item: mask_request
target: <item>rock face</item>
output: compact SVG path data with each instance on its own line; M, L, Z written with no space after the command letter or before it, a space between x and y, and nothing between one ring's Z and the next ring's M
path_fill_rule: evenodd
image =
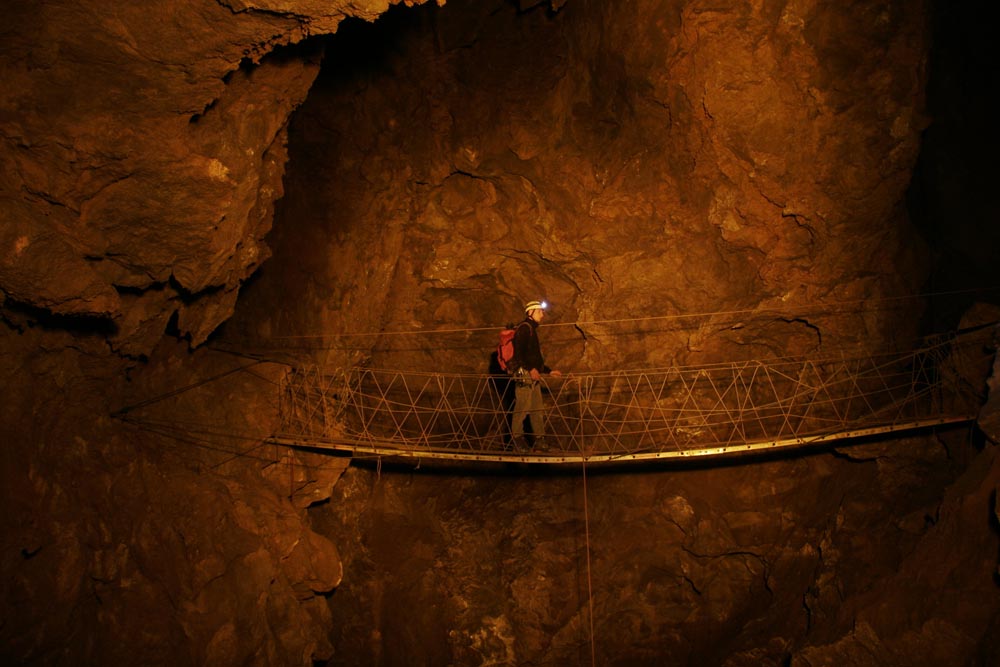
M22 2L5 10L0 53L0 429L1 662L56 664L576 664L722 664L989 664L997 658L997 486L997 449L956 432L716 469L642 471L553 476L384 470L261 444L276 427L275 389L290 362L364 363L419 369L482 371L496 331L531 297L555 304L545 348L553 365L579 370L651 366L902 345L920 328L920 289L933 261L904 206L924 127L928 28L925 4L899 0L831 3L677 0L533 1L241 0L155 2ZM985 407L982 422L993 438L995 406Z
M210 415L217 425L235 416L268 428L252 391L226 402L202 396L200 406L173 402L172 431L155 433L129 426L111 414L223 363L175 363L189 353L159 346L167 330L197 346L232 312L239 286L269 254L262 240L272 224L273 202L281 196L287 122L318 73L321 44L300 42L312 31L333 31L346 13L374 19L386 3L209 3L148 4L126 2L28 2L5 8L0 67L4 83L0 96L0 265L2 405L3 573L2 662L57 664L308 664L331 655L325 598L341 579L336 547L309 529L301 494L289 491L288 465L276 490L272 473L230 452L215 455L205 441L177 439L176 421Z
M979 595L996 567L996 537L983 529L983 512L1000 477L995 447L983 452L944 499L935 496L959 468L960 443L911 438L888 446L851 448L839 456L820 455L791 461L756 461L723 468L634 472L568 471L558 476L534 476L522 471L462 472L351 469L335 490L333 503L317 512L317 528L342 546L345 574L333 608L338 664L405 664L416 654L431 664L592 664L623 665L890 665L982 664L983 640L995 623L996 605ZM964 539L983 540L962 556L948 551ZM894 507L891 518L877 508Z
M271 241L278 256L247 294L237 329L270 340L287 335L348 335L321 342L355 350L375 364L402 367L483 369L484 359L412 348L487 348L490 333L441 336L428 346L400 336L352 339L350 333L442 328L474 330L519 318L521 303L546 296L561 334L549 348L561 367L604 368L799 353L827 347L876 346L908 329L917 304L894 297L917 293L925 255L900 206L923 130L924 18L919 8L898 3L825 6L633 2L613 9L596 2L579 2L559 13L518 13L508 2L456 3L391 14L374 26L345 26L327 57L328 65L296 117L291 142L295 156ZM352 58L364 64L346 72L332 65ZM659 316L637 336L634 319Z
M290 475L289 465L271 466L254 445L232 437L215 439L205 425L237 433L274 427L261 389L269 389L283 370L272 365L234 382L218 382L129 411L144 418L141 425L110 416L130 390L148 398L179 377L214 377L233 368L233 359L203 356L193 365L186 349L167 344L153 353L157 361L139 370L111 361L99 346L79 336L59 338L28 329L7 338L3 363L10 389L2 406L3 442L3 575L3 663L179 665L228 664L304 664L333 654L327 634L331 616L324 597L340 583L342 569L337 549L328 539L312 531L301 509L298 474Z
M124 353L138 355L148 352L175 315L178 330L199 345L232 311L239 285L268 255L261 239L270 227L273 201L281 195L286 123L291 111L302 101L318 69L317 50L307 47L286 57L268 57L274 46L300 40L308 31L305 20L289 11L269 13L245 5L238 9L221 4L194 10L184 4L149 7L140 3L28 3L10 11L7 33L13 37L1 57L5 79L0 126L4 143L1 194L4 204L0 289L7 300L63 315L99 318L113 323L112 346Z

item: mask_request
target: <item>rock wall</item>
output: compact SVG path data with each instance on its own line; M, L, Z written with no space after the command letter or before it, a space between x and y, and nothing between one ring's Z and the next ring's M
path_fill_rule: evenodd
M564 470L560 475L532 475L528 470L459 470L352 467L334 490L334 502L315 511L316 527L340 544L346 579L335 595L333 636L341 665L406 664L417 655L428 664L590 664L613 665L890 665L989 664L990 634L996 626L996 603L986 599L997 564L997 537L983 525L1000 472L995 446L975 455L967 452L957 433L943 438L911 438L788 460L746 460L732 466L619 470ZM954 490L938 495L957 478Z
M261 240L271 226L273 202L281 196L287 121L292 110L302 102L318 69L319 49L308 45L274 54L276 47L300 42L310 34L334 30L348 12L371 19L386 8L386 3L278 3L215 3L177 2L155 5L124 2L26 2L8 10L1 66L5 79L0 130L4 145L0 189L7 224L3 226L0 284L4 300L62 315L108 320L113 328L112 346L123 354L140 355L149 351L175 316L177 330L198 345L231 314L239 286L269 254Z
M227 398L185 395L153 406L166 413L164 430L136 427L119 410L227 369L233 359L189 354L232 312L240 285L270 253L262 240L272 223L274 201L282 195L287 123L317 74L323 46L306 36L334 31L346 15L372 19L387 9L387 2L167 2L23 2L5 8L0 54L0 294L0 411L3 599L0 660L6 664L307 664L330 656L328 595L341 578L335 545L309 529L303 507L313 501L296 485L316 484L289 466L240 454L248 443L180 433L197 421L268 430L273 391L263 403L257 386L231 386ZM257 373L274 382L283 370L273 366Z
M419 646L406 628L461 630L426 647L428 657L474 664L496 658L585 661L577 480L465 481L438 491L419 481L398 500L379 498L378 478L337 460L263 449L258 436L275 429L274 388L286 367L206 349L206 341L287 358L480 370L495 327L517 316L525 298L546 295L556 306L549 351L558 364L579 369L737 358L886 343L916 330L917 293L927 256L901 205L922 130L926 48L923 5L909 2L704 2L700 0L450 2L441 7L381 1L36 2L6 8L0 48L0 377L0 475L3 662L54 664L309 664L331 660L405 664ZM715 658L728 664L850 662L862 653L913 665L945 648L970 660L993 657L989 598L973 597L996 562L995 508L982 510L998 486L994 450L921 442L912 461L877 449L850 465L823 457L704 474L680 492L672 476L605 477L595 485L594 538L600 620L636 646L635 660ZM645 529L658 544L626 572L612 545ZM817 501L785 512L771 486L796 475L797 493ZM457 328L432 348L383 332ZM712 626L689 647L671 633L703 622ZM437 600L445 604L415 620L407 608ZM621 327L652 314L663 318L649 328ZM519 498L544 488L539 507ZM939 613L925 601L947 591ZM470 520L469 508L501 518ZM338 508L305 509L333 497Z
M488 350L492 329L520 316L520 305L531 298L545 297L553 304L549 350L563 369L683 363L883 344L910 331L920 304L895 298L918 293L927 254L901 206L924 126L925 26L921 7L903 3L818 3L574 2L558 12L519 12L511 3L497 0L391 12L375 26L354 25L340 32L309 98L296 115L290 141L294 156L271 242L277 257L246 292L236 331L271 343L285 336L307 336L380 366L482 370L486 361L468 350ZM369 333L461 328L428 344L407 337Z

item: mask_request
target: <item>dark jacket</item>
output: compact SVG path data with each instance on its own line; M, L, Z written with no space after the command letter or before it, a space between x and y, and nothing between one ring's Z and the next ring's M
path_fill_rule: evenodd
M526 318L517 327L513 340L513 356L510 365L514 372L521 370L525 372L535 369L542 373L548 373L552 370L545 365L541 352L537 331L538 323L530 318Z

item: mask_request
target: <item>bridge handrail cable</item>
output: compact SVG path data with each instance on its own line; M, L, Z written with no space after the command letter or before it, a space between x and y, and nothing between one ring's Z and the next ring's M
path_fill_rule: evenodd
M981 359L964 361L958 350L983 349L983 335L962 347L955 336L904 352L849 356L842 354L815 358L793 357L658 368L586 372L546 381L547 450L537 455L560 458L683 456L691 452L727 450L773 443L801 444L835 437L837 433L883 432L969 419L976 401L958 366L987 363ZM288 375L281 391L282 428L277 440L342 449L434 457L502 457L510 455L511 380L505 376L366 368L329 369L305 364Z

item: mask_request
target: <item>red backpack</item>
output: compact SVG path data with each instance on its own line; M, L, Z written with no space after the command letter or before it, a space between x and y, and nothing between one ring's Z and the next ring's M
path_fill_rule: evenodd
M499 332L499 342L497 346L497 361L501 369L510 374L512 370L509 365L514 353L513 339L517 330L516 326L510 324Z

